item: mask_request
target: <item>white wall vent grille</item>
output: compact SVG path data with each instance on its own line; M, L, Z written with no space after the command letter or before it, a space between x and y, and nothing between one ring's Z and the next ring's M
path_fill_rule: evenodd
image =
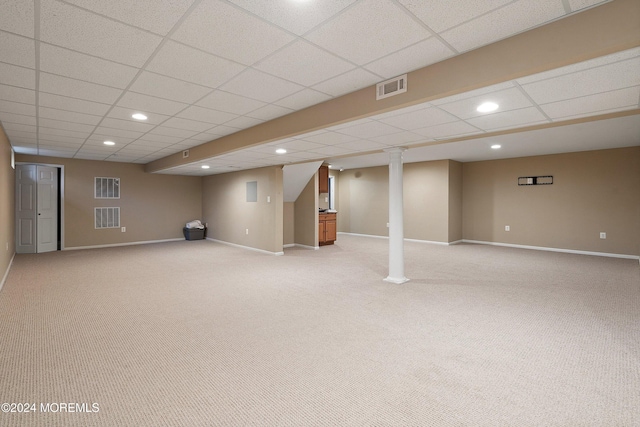
M95 215L95 229L114 228L120 228L120 207L94 207Z
M407 91L407 74L393 78L377 84L376 89L376 100L378 100L397 95L403 93Z
M190 153L189 154L189 150L183 150L182 155L183 158L188 158Z
M119 178L99 177L95 177L95 188L94 197L97 199L120 199L120 182Z

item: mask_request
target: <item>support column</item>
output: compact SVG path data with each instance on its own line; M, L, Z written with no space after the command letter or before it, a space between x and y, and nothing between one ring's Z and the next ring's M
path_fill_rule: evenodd
M393 283L400 284L408 281L404 274L404 242L403 219L403 166L402 153L407 149L401 148L392 148L384 151L386 151L390 154L389 173L389 276L383 280Z

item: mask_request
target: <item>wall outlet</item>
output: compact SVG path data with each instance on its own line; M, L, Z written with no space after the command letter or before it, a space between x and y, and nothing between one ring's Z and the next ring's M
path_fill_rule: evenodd
M121 232L124 232L122 233L126 232L126 227L121 227Z
M247 227L246 231L246 235L250 234L249 233L249 229Z
M270 203L271 201L270 196L267 196L267 203Z
M606 232L600 232L600 239L606 239Z
M505 226L505 231L508 231L506 232L510 231L510 226L508 225Z
M325 202L328 202L328 197L325 197Z

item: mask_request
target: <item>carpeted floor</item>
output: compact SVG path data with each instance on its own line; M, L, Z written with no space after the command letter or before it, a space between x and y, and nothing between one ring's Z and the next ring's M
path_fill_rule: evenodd
M382 281L387 274L387 240L341 235L335 245L315 251L293 248L276 257L205 241L193 241L17 256L0 296L0 403L32 404L30 413L0 413L0 426L640 426L640 268L637 261L464 244L449 247L408 242L405 246L407 284L395 285Z

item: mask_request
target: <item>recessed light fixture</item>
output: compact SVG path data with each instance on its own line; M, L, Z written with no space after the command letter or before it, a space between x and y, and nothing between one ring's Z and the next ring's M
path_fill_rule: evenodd
M491 112L497 110L499 107L499 105L493 102L485 102L477 107L477 111L480 112Z
M501 147L501 145L497 144L491 145L491 148L494 149L500 149Z
M132 115L132 119L133 118L137 120L147 120L148 117L144 114L140 113L136 113Z
M115 142L111 141L104 141L104 145L112 146L115 145Z
M211 167L208 165L202 165L201 168L204 169L208 169Z
M279 148L278 150L277 148L275 152L278 154L283 154L287 153L287 150L283 148Z

